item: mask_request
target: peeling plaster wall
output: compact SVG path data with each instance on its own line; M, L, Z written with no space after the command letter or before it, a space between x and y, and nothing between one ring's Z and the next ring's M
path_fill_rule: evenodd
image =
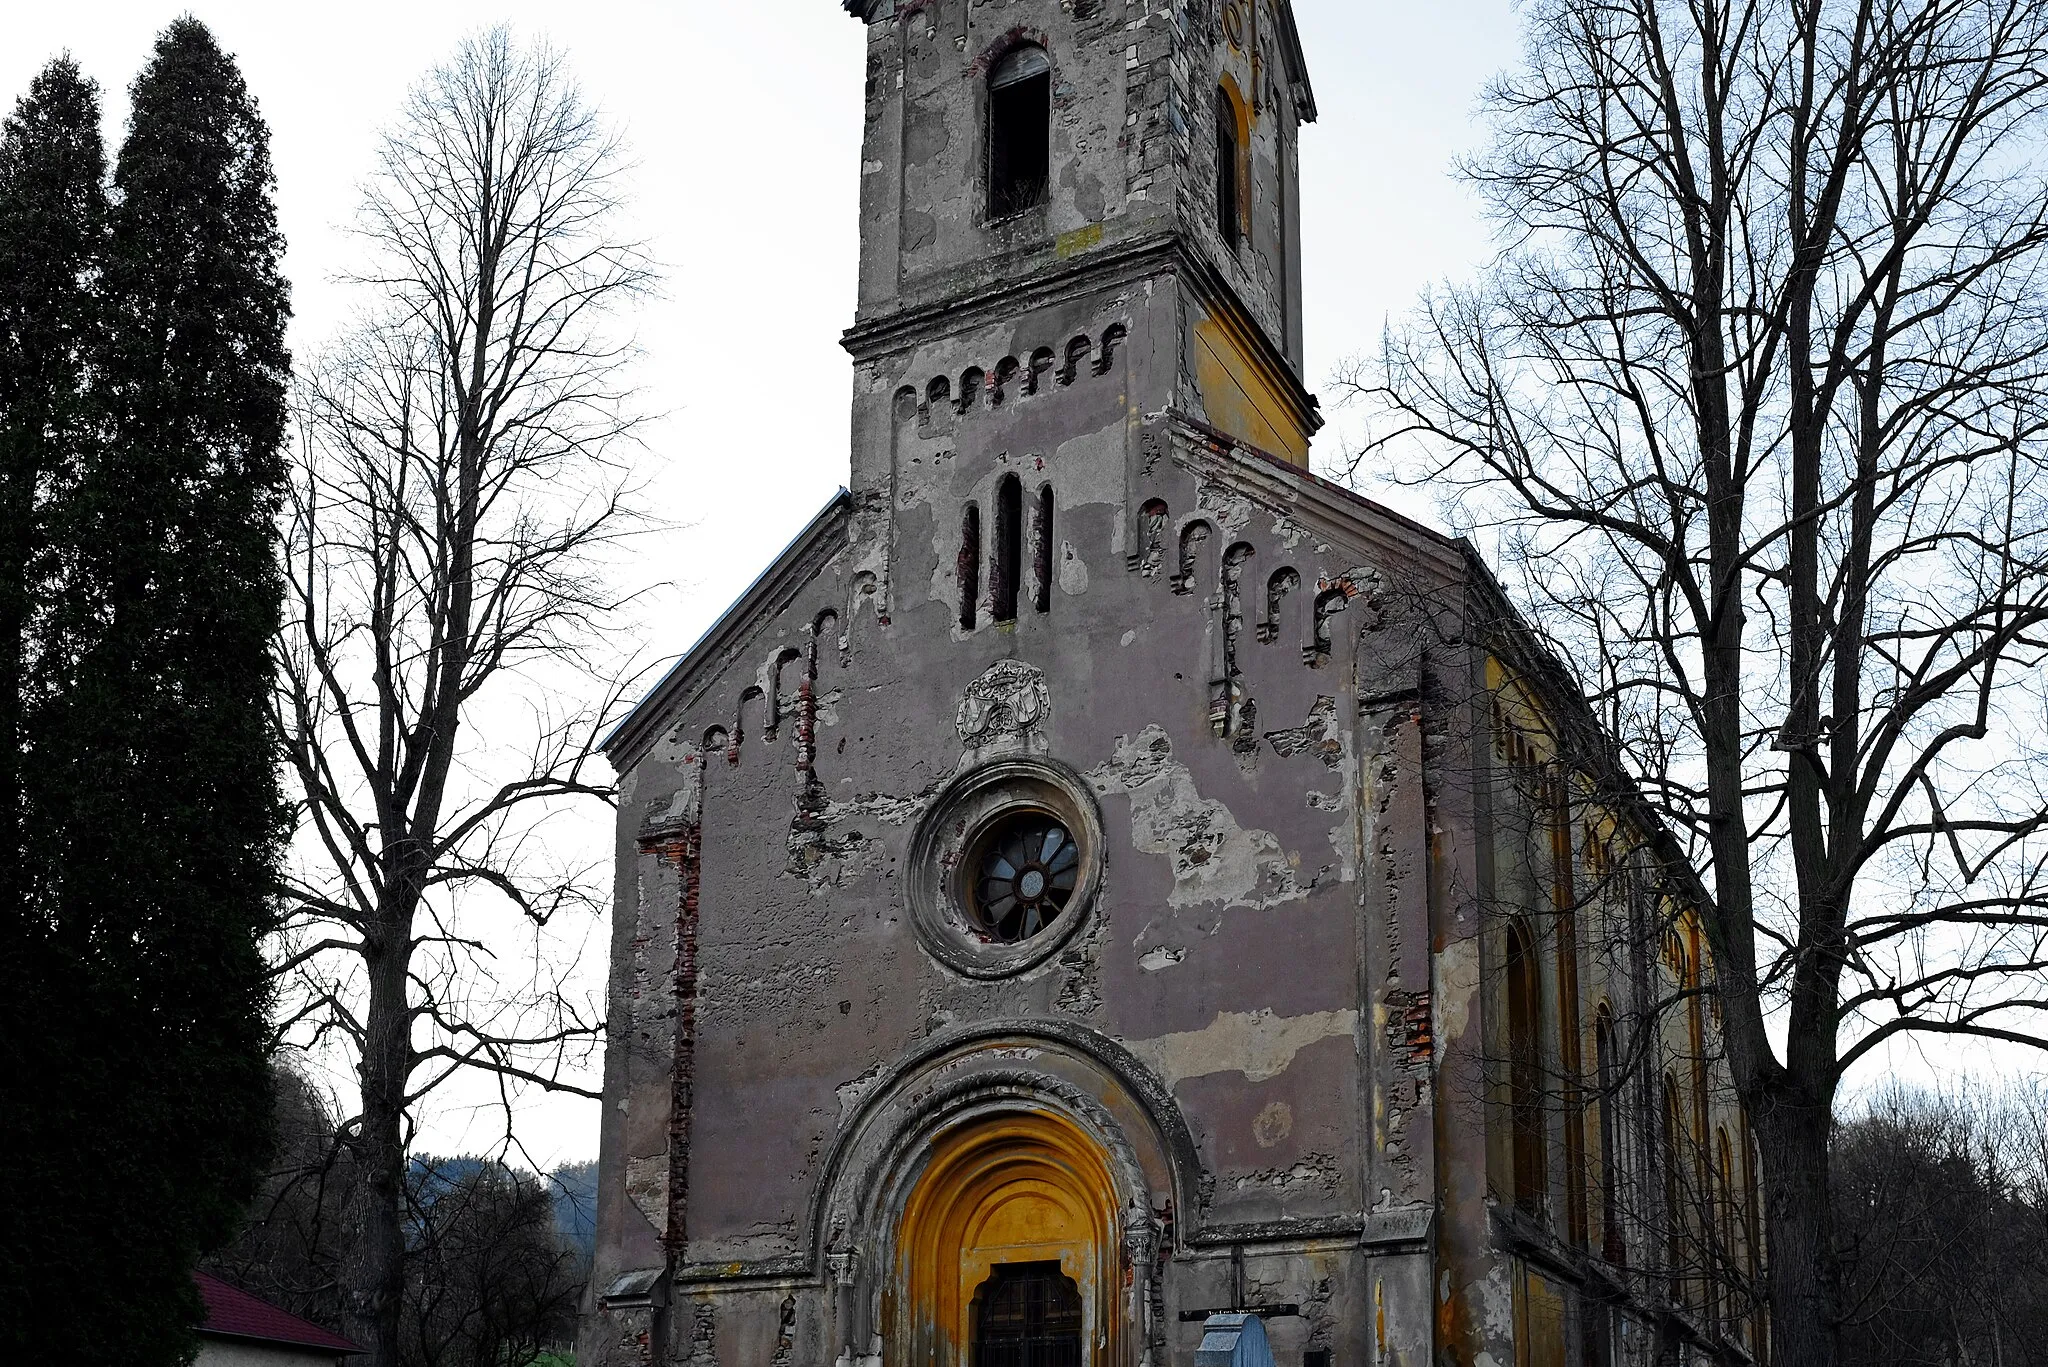
M1400 595L1456 601L1456 584L1381 527L1339 539L1310 490L1131 404L1107 375L982 414L942 460L907 412L888 448L898 459L861 466L839 549L664 723L663 739L631 769L622 810L621 938L615 948L615 1019L658 1035L674 1010L644 1004L674 953L675 875L644 847L649 833L694 816L701 832L694 1106L687 1166L687 1285L702 1296L731 1278L794 1278L802 1334L835 1334L809 1213L836 1140L894 1064L927 1041L992 1018L1072 1020L1124 1044L1170 1098L1192 1137L1193 1168L1155 1193L1174 1235L1161 1292L1167 1351L1192 1351L1174 1314L1229 1301L1215 1279L1232 1242L1273 1298L1318 1306L1313 1321L1275 1327L1275 1344L1345 1344L1387 1333L1386 1361L1428 1361L1428 1211L1432 1203L1428 887L1416 639ZM959 731L975 680L1008 659L1042 672L1047 707L1034 732L1045 753L1082 775L1100 806L1108 847L1104 888L1081 930L1055 957L1016 978L976 982L941 967L919 946L904 893L910 833L943 784L976 758ZM1059 540L1090 572L1056 584L1048 612L961 628L955 567L960 508L1009 470L1053 484ZM665 1119L667 1055L629 1041L609 1120L628 1197L613 1201L598 1280L645 1257L671 1153ZM775 726L762 664L792 650L817 662L796 717ZM1150 565L1133 507L1165 502L1167 554ZM684 1358L695 1320L668 1314L668 1352ZM738 1302L720 1301L718 1340L740 1333ZM946 350L932 344L902 373L918 375ZM1301 586L1274 597L1267 585L1284 570ZM1402 1299L1386 1328L1370 1300ZM1131 372L1149 366L1133 328Z
M877 1362L892 1270L886 1205L915 1174L918 1127L993 1098L1034 1098L1097 1130L1121 1166L1131 1362L1187 1361L1200 1334L1180 1314L1230 1305L1237 1249L1249 1296L1302 1309L1268 1326L1281 1362L1329 1348L1340 1365L1513 1362L1512 1284L1490 1223L1483 900L1494 856L1484 771L1485 682L1472 657L1471 570L1462 548L1235 441L1204 404L1194 338L1228 295L1281 369L1300 354L1298 268L1292 258L1294 92L1261 61L1268 110L1251 150L1256 232L1229 260L1212 227L1208 95L1224 70L1252 89L1249 54L1228 45L1216 0L886 0L871 23L850 489L613 742L622 775L595 1293L580 1360L599 1363ZM1069 937L1021 973L978 978L943 962L919 935L910 849L920 822L955 777L1018 755L1064 767L1100 812L1100 889ZM981 220L977 64L1020 36L1045 44L1055 65L1054 185L1047 205L1003 226ZM997 621L996 508L1013 478L1025 513L1015 620Z

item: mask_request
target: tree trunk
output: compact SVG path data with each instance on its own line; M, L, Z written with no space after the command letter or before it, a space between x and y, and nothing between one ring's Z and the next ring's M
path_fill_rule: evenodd
M1840 1312L1829 1165L1832 1108L1826 1101L1803 1102L1782 1098L1755 1111L1755 1130L1769 1182L1766 1186L1767 1258L1770 1319L1766 1360L1790 1367L1834 1367L1838 1357Z
M363 1047L359 1070L362 1124L351 1145L349 1238L343 1266L344 1333L367 1352L360 1367L396 1367L400 1360L399 1330L404 1288L405 1104L412 1059L407 973L410 918L392 917L398 923L367 944L363 958L369 975L369 1000L363 1023Z

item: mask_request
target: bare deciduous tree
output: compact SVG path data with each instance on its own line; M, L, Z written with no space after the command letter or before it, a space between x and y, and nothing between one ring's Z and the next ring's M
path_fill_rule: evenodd
M1692 849L1712 892L1706 918L1730 1064L1763 1151L1773 1346L1778 1361L1821 1367L1835 1362L1843 1307L1830 1220L1828 1143L1834 1100L1848 1070L1906 1037L2040 1043L2048 944L2041 669L2048 625L2048 204L2041 167L2048 100L2048 6L2037 0L1540 0L1527 8L1528 57L1489 93L1499 138L1472 170L1509 244L1477 286L1439 295L1348 382L1383 407L1368 452L1423 451L1415 476L1448 483L1495 525L1505 559L1616 735L1630 769Z
M536 1361L552 1345L573 1340L583 1279L575 1252L554 1228L552 1202L542 1179L502 1163L421 1158L411 1166L409 1192L411 1207L406 1306L402 1326L404 1367L523 1367Z
M290 592L276 707L304 804L297 922L281 966L291 977L284 1031L311 1045L343 1043L354 1060L361 1112L344 1126L350 1182L342 1302L345 1329L380 1367L398 1363L409 1132L422 1100L454 1075L484 1069L502 1084L581 1091L571 1067L601 1027L562 986L571 967L547 950L550 927L600 904L586 869L558 867L536 830L568 802L609 797L608 783L590 771L590 742L618 692L602 688L600 621L619 603L602 576L604 554L629 524L617 454L636 424L617 314L650 283L643 254L615 236L621 152L552 51L519 46L501 29L473 39L417 87L384 144L357 223L371 266L355 279L369 302L356 325L301 378L299 458L284 549Z
M1998 1096L1972 1092L1933 1098L1890 1089L1837 1131L1833 1153L1836 1226L1844 1261L1844 1360L1929 1367L1976 1363L2015 1367L2048 1361L2048 1172L2043 1166L2041 1096L2037 1086Z

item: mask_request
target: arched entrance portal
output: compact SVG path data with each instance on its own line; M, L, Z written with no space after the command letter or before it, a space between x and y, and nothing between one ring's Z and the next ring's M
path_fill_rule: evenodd
M894 1322L903 1351L885 1360L918 1367L1105 1367L1118 1361L1122 1276L1117 1197L1107 1158L1096 1142L1063 1117L1033 1112L998 1115L964 1126L939 1140L905 1207L899 1233Z

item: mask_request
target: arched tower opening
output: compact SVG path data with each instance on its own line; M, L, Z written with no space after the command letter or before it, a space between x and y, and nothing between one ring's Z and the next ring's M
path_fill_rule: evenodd
M1216 224L1219 235L1233 255L1239 250L1245 228L1245 210L1249 197L1245 192L1245 149L1248 143L1248 120L1243 102L1235 92L1234 83L1227 78L1218 87L1215 99L1216 149Z
M1003 218L1037 206L1045 200L1050 175L1051 63L1044 49L1034 44L1021 44L1011 49L993 69L988 82L986 155L989 217Z

